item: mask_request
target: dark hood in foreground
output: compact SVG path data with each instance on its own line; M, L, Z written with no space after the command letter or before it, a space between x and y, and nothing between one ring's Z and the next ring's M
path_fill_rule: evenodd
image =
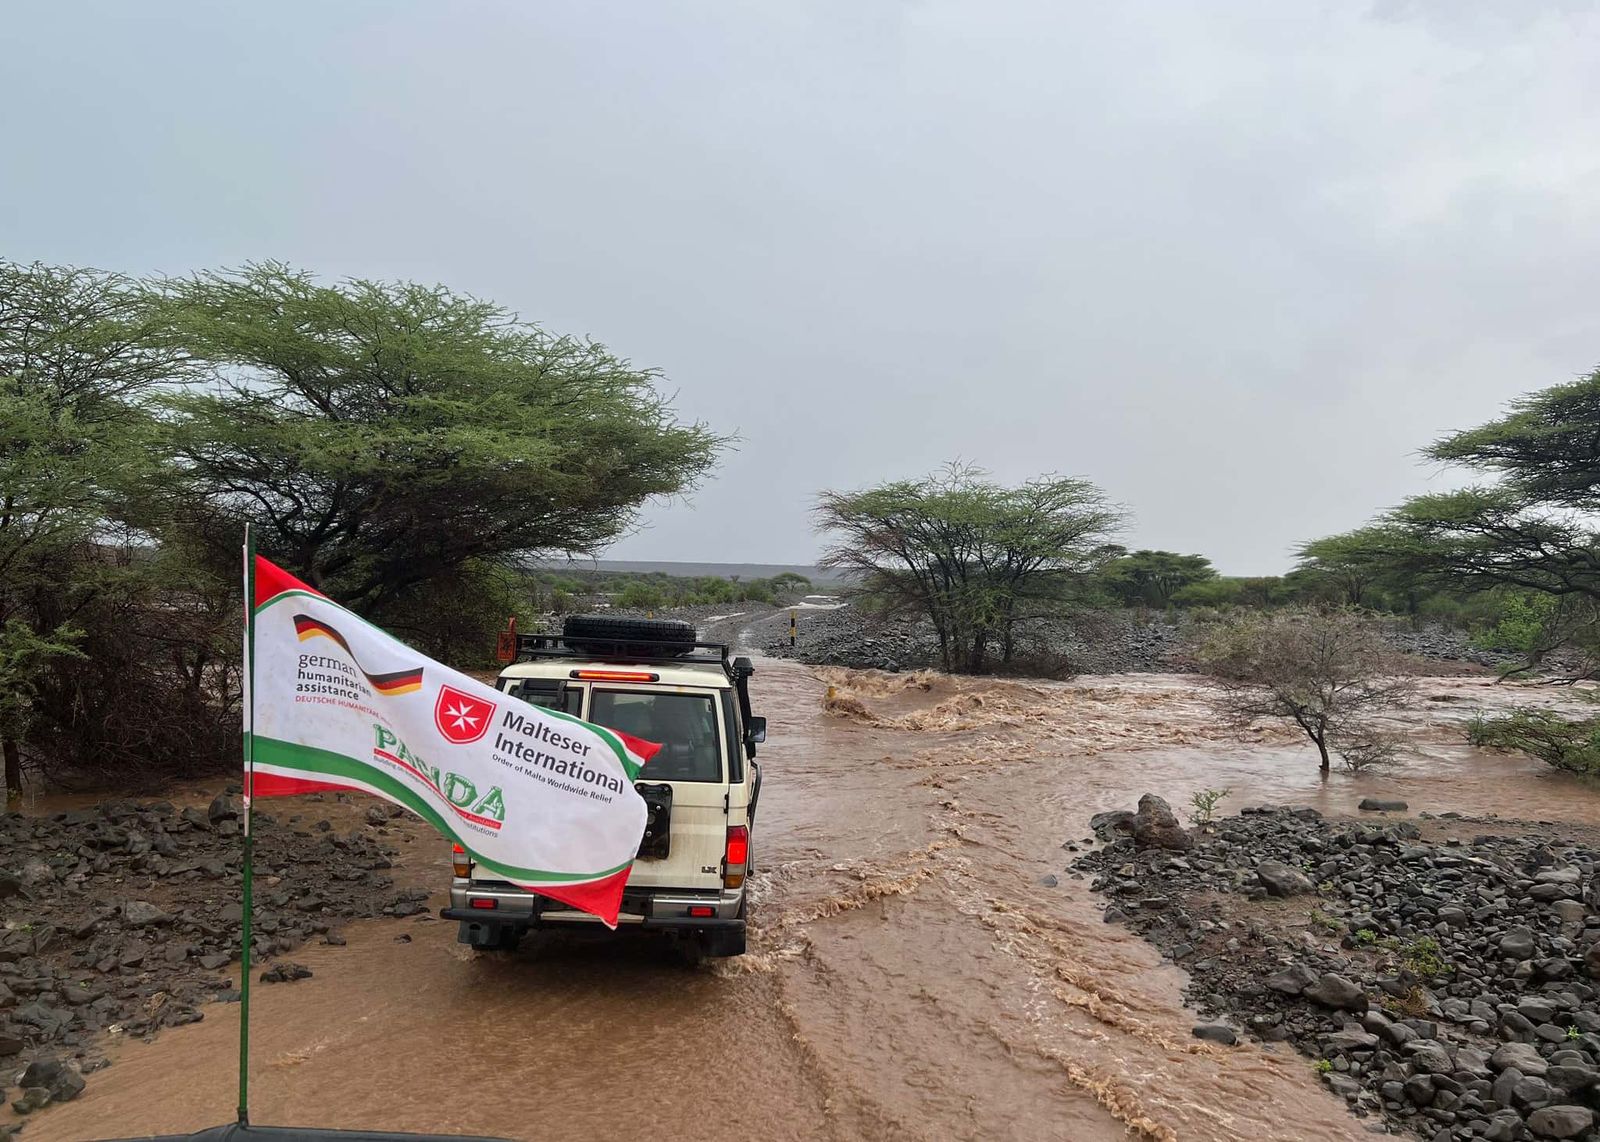
M355 1130L325 1130L310 1128L259 1126L244 1127L237 1124L228 1124L191 1134L150 1136L109 1141L114 1142L325 1142L439 1142L508 1142L508 1140L476 1136L402 1133Z

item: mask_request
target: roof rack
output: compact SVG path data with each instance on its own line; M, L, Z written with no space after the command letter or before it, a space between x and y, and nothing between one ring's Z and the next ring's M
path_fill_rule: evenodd
M731 659L728 644L704 642L663 644L686 652L641 654L642 640L612 639L584 636L580 640L583 650L569 646L564 636L559 634L517 634L517 659L587 659L623 664L657 664L661 665L700 664L720 666L730 679L736 681L751 670L747 659Z

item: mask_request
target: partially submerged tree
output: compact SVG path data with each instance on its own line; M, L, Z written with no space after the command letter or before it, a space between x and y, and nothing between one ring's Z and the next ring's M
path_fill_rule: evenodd
M214 382L207 391L189 391L168 402L189 526L229 561L244 521L257 524L260 545L300 578L371 615L406 603L408 594L475 561L499 562L536 553L594 553L629 530L646 499L686 492L708 471L723 442L702 425L679 423L651 371L635 368L592 341L553 336L494 305L435 286L353 281L330 287L280 264L269 263L167 283L164 312L171 341L212 367Z
M1215 679L1217 711L1241 729L1266 720L1291 721L1318 749L1321 771L1326 774L1335 753L1353 770L1392 759L1398 744L1377 721L1380 714L1403 704L1414 689L1409 679L1397 676L1397 659L1371 621L1351 610L1284 609L1279 611L1237 613L1208 628L1196 649L1197 662Z
M1064 604L1089 576L1122 551L1109 543L1123 516L1091 482L1044 476L1012 488L1000 485L978 468L954 465L924 479L899 481L859 491L821 493L817 514L819 529L835 536L820 565L844 571L888 606L924 615L934 625L944 669L979 674L1012 659L1018 625Z
M1522 708L1500 718L1475 718L1468 728L1468 739L1474 745L1485 748L1522 751L1539 758L1556 768L1590 777L1600 777L1600 717L1569 719L1549 710Z

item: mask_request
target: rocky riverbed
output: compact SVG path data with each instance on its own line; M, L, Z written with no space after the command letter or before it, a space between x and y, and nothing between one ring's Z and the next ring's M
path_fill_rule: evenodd
M1231 1045L1240 1034L1298 1050L1356 1115L1430 1141L1600 1138L1600 828L1456 816L1405 818L1403 803L1365 802L1374 819L1325 819L1311 807L1261 807L1203 828L1184 829L1161 799L1146 796L1136 812L1098 814L1091 825L1105 843L1074 862L1108 898L1105 919L1132 927L1189 972L1188 999L1211 1022L1195 1027L1194 1035Z
M1018 644L1015 669L1005 672L1042 677L1064 677L1075 674L1188 672L1196 669L1186 648L1190 615L1180 612L1174 617L1131 610L1090 610L1029 625ZM938 667L937 642L930 622L910 617L880 618L851 605L835 609L807 608L798 611L798 645L789 647L787 612L748 619L757 647L769 656L794 659L807 664L897 672ZM1385 638L1421 673L1450 673L1452 668L1506 669L1521 662L1519 655L1476 647L1464 632L1433 623L1416 628L1397 620L1384 625ZM1546 665L1555 670L1566 664L1553 657Z
M1144 619L1132 611L1094 611L1034 624L1019 641L1013 674L1041 677L1181 670L1186 668L1177 626L1160 617ZM930 623L912 618L882 619L848 606L836 609L803 609L798 612L798 645L789 647L786 616L781 628L767 623L759 628L762 651L770 656L792 658L807 664L898 671L932 668L938 665L937 641Z
M230 792L196 805L119 800L49 815L6 814L0 817L0 1088L18 1115L78 1096L87 1076L105 1064L100 1048L106 1034L149 1038L164 1028L201 1020L205 1002L237 999L242 854L238 803ZM428 890L395 881L394 864L403 846L431 833L389 805L316 793L254 814L256 848L254 950L269 980L299 978L297 971L271 961L312 940L341 945L340 927L350 920L383 915L406 916L424 912ZM0 1140L20 1126L0 1119Z

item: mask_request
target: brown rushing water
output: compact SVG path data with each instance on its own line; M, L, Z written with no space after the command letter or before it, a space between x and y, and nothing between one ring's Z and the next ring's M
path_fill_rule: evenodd
M559 944L506 959L472 957L443 922L356 924L346 947L303 950L314 979L255 992L253 1118L266 1123L492 1133L509 1138L697 1138L733 1127L776 1139L1354 1139L1367 1136L1293 1052L1199 1044L1179 995L1184 977L1139 940L1104 922L1085 881L1071 878L1061 842L1084 837L1088 815L1155 791L1179 806L1199 787L1232 787L1223 811L1248 803L1293 801L1344 814L1367 794L1401 795L1416 809L1597 822L1600 792L1525 760L1485 754L1461 746L1459 728L1474 709L1571 702L1564 694L1467 678L1428 680L1404 723L1423 754L1390 775L1319 779L1310 753L1276 731L1242 742L1217 736L1194 678L1136 675L1059 684L857 675L762 662L755 693L772 726L758 830L751 955L687 971L646 941ZM234 1103L236 1006L212 1005L202 1023L167 1032L152 1044L119 1044L80 1100L41 1114L26 1132L30 1142L194 1129L230 1118ZM841 687L826 713L821 676Z

